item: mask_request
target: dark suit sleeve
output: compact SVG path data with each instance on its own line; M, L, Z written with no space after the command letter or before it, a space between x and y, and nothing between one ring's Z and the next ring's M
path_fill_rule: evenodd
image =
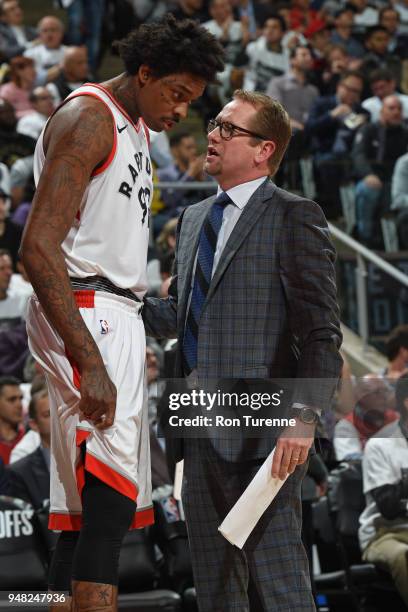
M182 220L185 209L179 218L176 235L176 247L172 278L169 288L167 298L159 298L149 297L145 298L142 314L147 336L158 338L177 338L177 305L178 301L177 282L177 262L179 238Z
M289 325L297 346L299 354L296 379L300 379L294 394L293 401L323 409L327 408L333 396L342 365L342 360L339 353L342 337L340 326L335 277L335 251L329 236L328 226L320 207L312 201L298 200L288 205L283 225L279 250L280 273L287 304ZM316 384L315 378L322 379Z
M325 104L321 100L317 99L314 103L309 114L309 116L305 126L310 135L325 135L326 131L329 129L337 128L338 124L338 119L331 116L330 112L332 108Z
M371 161L368 157L369 143L371 131L370 125L366 125L359 129L354 140L352 152L353 168L354 175L359 179L361 179L370 174L377 174L373 168Z

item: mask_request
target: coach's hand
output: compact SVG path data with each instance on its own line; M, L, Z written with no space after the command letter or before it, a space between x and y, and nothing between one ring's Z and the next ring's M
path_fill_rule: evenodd
M315 424L306 424L296 418L296 425L292 427L290 426L285 428L277 441L272 466L272 477L284 480L286 476L292 474L298 465L302 464L307 460L308 454L314 440L315 428Z
M90 364L82 369L80 390L81 396L78 408L87 420L91 421L100 429L106 429L112 426L115 418L117 392L115 386L109 377L106 369L102 361L100 363L94 364Z

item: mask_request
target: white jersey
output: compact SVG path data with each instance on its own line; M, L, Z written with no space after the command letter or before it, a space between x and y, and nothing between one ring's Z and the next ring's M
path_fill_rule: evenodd
M93 276L103 277L121 289L129 289L141 300L147 288L147 278L146 273L150 208L153 192L152 169L149 152L148 130L142 119L135 124L110 93L99 84L86 84L68 96L64 102L75 97L86 95L96 98L108 107L112 115L112 128L115 132L112 150L106 162L94 172L84 195L77 215L62 245L69 276L82 279ZM44 129L37 143L34 158L34 177L37 185L45 160L43 145Z

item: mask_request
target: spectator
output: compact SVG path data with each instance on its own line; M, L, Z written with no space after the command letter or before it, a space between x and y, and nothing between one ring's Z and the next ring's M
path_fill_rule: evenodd
M348 68L350 58L345 48L341 45L334 44L326 51L326 70L323 72L319 89L322 95L335 95L338 83L342 75Z
M35 451L40 446L41 440L40 435L37 430L30 428L12 450L10 455L9 466L26 457ZM24 385L28 386L28 394L26 399L27 409L29 413L30 402L32 398L42 391L47 390L47 385L43 372L39 373L39 369L40 367L30 355L29 365L26 367L33 370L29 373L33 375L26 380L31 380L31 383L22 384L21 387L24 396ZM23 407L24 405L24 398L23 400Z
M0 379L0 457L5 465L8 465L11 451L16 444L20 441L24 434L22 426L23 410L22 401L23 395L20 389L20 381L15 377L2 376Z
M33 89L36 76L33 59L25 57L19 56L13 58L10 63L10 81L0 87L0 97L10 102L14 109L17 119L32 112L33 108L30 102L30 95Z
M30 46L30 42L36 38L37 34L36 29L23 25L24 17L24 13L19 4L18 0L4 0L0 4L0 53L4 55L8 60L16 56L23 54L26 49Z
M408 374L399 377L396 388L396 403L401 419L390 424L368 441L363 458L363 483L366 500L366 507L360 518L359 538L364 561L374 564L390 573L397 589L408 607L408 471Z
M388 47L389 52L398 56L402 59L407 59L408 55L408 34L403 34L399 31L400 25L400 13L392 6L389 5L382 8L379 15L379 24L387 29L390 36L390 41Z
M338 83L335 95L321 96L314 101L306 126L307 133L311 138L311 148L314 156L315 174L319 200L327 215L332 218L341 214L339 190L341 183L347 179L350 173L349 158L353 140L357 128L366 118L365 112L359 104L364 82L363 77L359 72L349 71L343 74Z
M290 4L291 8L289 14L290 29L303 33L310 28L314 28L325 25L325 21L320 16L316 10L310 8L310 0L292 0Z
M17 118L13 107L9 101L0 98L0 162L11 168L17 160L33 153L35 146L35 141L30 137L16 133Z
M38 26L40 38L40 44L33 46L24 53L25 56L31 58L34 62L37 75L36 81L36 85L43 85L52 80L59 74L61 64L66 48L62 43L64 32L64 25L58 18L51 16L46 16L40 20Z
M47 88L41 86L34 89L30 96L30 102L33 108L33 112L23 117L18 121L16 129L18 133L27 135L35 140L37 140L46 122L53 112L54 108L53 97Z
M191 182L211 180L203 173L204 155L197 155L197 145L194 137L189 133L184 131L175 134L170 137L170 147L174 162L168 166L157 171L158 179L163 182ZM161 230L164 224L171 218L179 215L182 208L206 198L209 195L208 190L192 190L162 189L161 194L162 200L166 207L164 211L155 216L154 223L155 234L157 235Z
M356 137L352 153L354 173L359 180L356 189L356 222L358 238L371 248L382 248L382 239L379 232L381 216L390 209L391 197L391 180L396 160L407 151L408 141L408 128L403 124L402 115L402 105L398 97L394 95L384 98L379 122L364 125Z
M361 58L365 53L364 46L352 35L354 18L354 11L349 8L342 8L336 15L334 23L334 29L331 35L331 42L334 44L341 44L346 50L349 56L357 58Z
M309 48L305 46L298 46L290 51L290 69L282 76L273 78L270 82L267 91L268 95L281 103L290 116L292 130L303 130L311 107L315 99L318 97L319 93L316 87L308 82L308 76L312 67L313 59Z
M208 11L206 10L204 0L178 0L178 4L177 8L171 10L171 11L177 19L184 19L188 18L196 20L202 23L203 22L208 21L209 17Z
M365 46L367 51L362 60L361 71L370 79L373 71L380 68L389 70L392 74L399 88L401 79L402 65L400 57L389 52L388 47L390 40L390 36L387 29L378 25L369 28L366 33L365 40Z
M5 193L0 189L0 251L6 249L8 253L10 253L14 270L16 270L18 251L21 242L22 230L10 219L9 214L10 203L9 198L9 194Z
M370 114L370 119L373 123L379 120L383 101L387 96L395 95L399 98L403 109L403 118L408 119L408 95L401 94L396 91L396 82L392 73L386 69L379 69L372 71L370 79L370 85L373 96L364 100L362 105Z
M23 319L25 314L27 299L27 295L9 292L10 283L12 275L12 263L10 253L4 249L0 249L0 375L9 375L22 377L26 359L29 353L28 349L26 328Z
M245 23L234 20L231 6L228 0L210 0L209 8L212 19L202 24L219 40L225 50L226 62L231 65L235 65L239 57L242 53L249 41L249 32Z
M235 13L240 21L245 24L249 32L251 39L256 38L257 34L258 26L258 22L260 15L257 9L258 0L230 0L230 1Z
M9 477L9 485L8 494L13 497L21 499L31 504L35 510L42 508L45 501L49 499L50 483L50 414L48 392L45 388L33 394L29 407L29 425L32 431L37 432L39 441L37 448L28 455L9 465L8 469Z
M391 195L391 210L402 211L408 209L408 153L404 154L396 162L392 178Z
M354 21L353 30L355 34L364 35L366 29L377 24L378 22L378 10L369 5L367 0L348 0L346 7L354 11Z
M353 410L335 425L333 442L337 461L361 459L367 441L375 434L386 425L398 419L398 415L393 408L394 404L394 394L383 378L377 375L368 374L357 382L355 392L357 402Z
M408 0L396 0L393 4L395 9L397 10L400 16L400 32L403 34L408 34Z
M289 65L288 55L282 45L282 41L286 28L285 21L278 15L267 17L263 26L262 35L255 41L248 44L246 51L249 61L245 76L244 85L244 89L252 91L258 91L265 92L270 81L274 77L279 76L288 71Z
M318 87L319 91L323 72L326 68L327 65L326 60L326 54L330 46L330 29L326 26L321 25L310 29L305 32L311 51L313 60L312 69L310 80Z
M66 49L62 63L60 74L53 80L48 83L47 88L51 93L54 101L54 105L58 105L63 100L73 91L82 85L87 79L89 70L87 52L86 47L72 47Z
M385 344L385 353L389 364L381 374L386 377L388 382L392 384L396 382L401 375L408 369L408 325L403 324L394 328L389 335Z
M98 68L100 47L100 42L102 26L105 9L105 0L70 0L64 4L67 8L68 18L68 25L67 38L70 45L77 46L86 45L91 71L94 76Z

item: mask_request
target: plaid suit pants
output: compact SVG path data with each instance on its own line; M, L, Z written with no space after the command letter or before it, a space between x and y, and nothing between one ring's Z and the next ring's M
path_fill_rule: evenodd
M208 440L201 439L185 440L183 503L187 524L198 603L200 612L315 612L315 607L311 591L307 558L301 539L301 484L307 468L306 464L299 466L286 482L255 528L242 550L229 543L218 531L218 527L258 470L265 459L257 459L241 462L228 462L219 457Z

